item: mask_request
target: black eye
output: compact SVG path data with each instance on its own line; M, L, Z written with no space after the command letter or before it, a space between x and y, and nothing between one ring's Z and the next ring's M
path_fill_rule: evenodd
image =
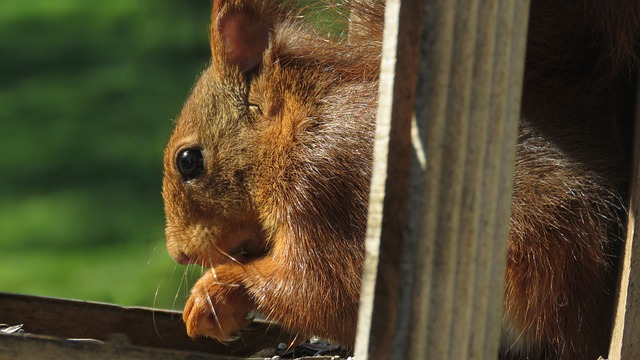
M187 149L178 153L176 161L177 168L182 176L184 181L188 181L196 178L202 174L204 170L204 163L203 156L201 150L195 149Z

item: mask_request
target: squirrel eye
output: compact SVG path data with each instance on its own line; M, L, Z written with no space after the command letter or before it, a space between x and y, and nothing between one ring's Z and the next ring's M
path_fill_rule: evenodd
M201 175L204 171L204 161L203 156L201 150L193 149L187 149L178 153L176 161L178 171L183 177L184 181L188 181L196 178Z

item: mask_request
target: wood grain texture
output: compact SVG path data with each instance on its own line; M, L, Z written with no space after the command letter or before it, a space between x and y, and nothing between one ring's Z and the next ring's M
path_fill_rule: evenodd
M428 1L424 11L420 71L416 107L417 129L424 148L426 167L419 169L416 190L422 186L422 202L411 221L417 237L416 262L410 354L423 358L496 359L499 345L503 282L515 152L523 71L528 1L471 1L465 6L446 1Z
M631 360L640 359L640 95L637 100L634 158L634 167L631 184L627 236L622 257L622 261L616 311L609 355L609 360Z
M397 305L401 286L403 247L405 236L407 190L409 181L411 120L416 78L418 54L417 44L420 9L420 0L401 1L391 0L386 2L382 61L381 66L371 187L370 194L366 250L355 353L357 359L369 357L379 359L391 358L391 351L394 347L393 341L400 330L397 316L400 309Z
M106 344L77 341L69 341L58 338L40 336L0 335L0 359L42 360L72 359L79 360L115 360L119 359L142 360L230 360L239 358L200 353L166 350L122 345Z
M180 312L134 307L124 307L108 304L41 297L0 293L0 323L11 325L23 324L23 329L30 336L14 335L0 336L0 358L41 359L91 358L174 359L225 359L232 356L245 357L264 349L270 348L281 342L289 343L294 337L273 324L269 323L254 322L240 340L225 345L210 339L193 340L186 336ZM91 339L91 341L70 341L66 339ZM18 353L17 357L7 356Z
M503 282L515 152L523 71L528 1L470 1L461 3L444 0L429 0L421 4L414 2L391 3L398 15L387 17L378 113L378 130L372 183L367 253L356 354L357 358L396 358L493 359L497 357L500 332ZM407 168L393 169L387 165L396 161L391 147L385 152L386 144L406 144L407 131L393 132L395 119L406 119L406 109L386 105L404 97L416 89L412 136L413 158L410 173L408 202L404 205L394 204L394 211L387 211L389 198L404 200L402 193L389 186L398 182L404 184ZM412 22L416 13L422 13L420 40L409 44L420 49L420 63L416 84L392 72L402 69L403 48L398 45L404 37L411 38L413 34L393 23L405 24L404 15ZM398 55L395 69L385 66L386 59L393 56L393 50ZM390 27L398 33L398 44L392 39ZM400 234L386 229L388 225L403 230ZM395 89L393 100L388 99L390 87ZM385 82L395 80L394 87ZM399 127L406 129L404 121Z

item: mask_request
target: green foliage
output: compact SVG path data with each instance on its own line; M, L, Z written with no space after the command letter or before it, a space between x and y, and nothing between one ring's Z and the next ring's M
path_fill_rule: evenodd
M136 305L180 308L185 296L185 285L178 291L184 270L169 259L164 248L163 217L161 196L162 150L172 128L172 123L196 77L209 60L207 36L209 0L161 2L150 0L121 0L99 1L73 0L5 0L0 3L0 167L0 291L64 297Z

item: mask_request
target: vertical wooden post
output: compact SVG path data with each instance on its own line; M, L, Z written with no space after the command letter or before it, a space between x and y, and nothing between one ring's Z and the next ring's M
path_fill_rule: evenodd
M394 336L399 332L397 319L399 294L402 276L403 243L406 236L405 231L411 147L410 137L418 59L418 41L421 0L388 0L385 9L385 23L376 126L376 138L374 152L366 249L367 253L364 268L356 348L356 358L365 360L369 354L376 359L390 359Z
M375 358L493 359L497 357L500 332L503 282L511 196L513 170L523 72L528 0L473 0L462 2L446 0L404 1L388 1L380 89L376 145L370 203L369 227L356 352L357 359ZM417 83L404 53L413 54L416 45L421 49ZM415 92L413 124L410 135L407 110L400 105ZM413 24L417 13L422 15L419 41L415 41ZM405 156L412 146L413 154L410 170ZM408 201L402 188L409 185ZM412 47L402 48L407 39Z
M609 360L633 360L640 359L640 92L639 92L636 105L636 118L634 143L634 167L631 184L631 193L630 197L627 236L623 253L617 306L609 355Z

